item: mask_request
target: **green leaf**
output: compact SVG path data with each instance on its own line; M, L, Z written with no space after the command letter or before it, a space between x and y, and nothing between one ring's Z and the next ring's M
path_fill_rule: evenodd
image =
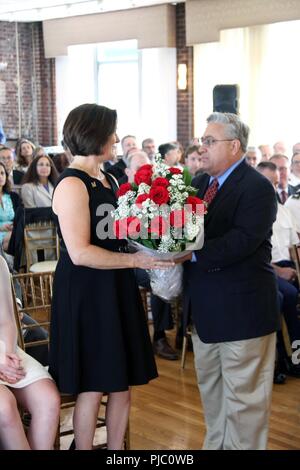
M192 181L192 176L189 172L187 168L184 168L183 171L183 179L186 186L190 186Z

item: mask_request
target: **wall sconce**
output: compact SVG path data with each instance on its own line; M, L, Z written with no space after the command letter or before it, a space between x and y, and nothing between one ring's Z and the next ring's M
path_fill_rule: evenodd
M177 81L178 89L181 90L186 90L187 88L187 65L185 64L178 64L178 83Z

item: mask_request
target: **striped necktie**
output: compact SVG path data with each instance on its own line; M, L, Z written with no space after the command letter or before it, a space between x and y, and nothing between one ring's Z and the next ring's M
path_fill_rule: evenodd
M218 190L219 185L217 177L216 179L215 177L207 189L203 198L207 203L209 206L216 195Z

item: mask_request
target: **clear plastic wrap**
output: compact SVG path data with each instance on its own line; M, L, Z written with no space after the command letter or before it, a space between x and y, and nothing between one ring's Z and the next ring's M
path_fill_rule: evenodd
M182 286L183 268L182 264L178 264L172 267L162 270L159 269L147 270L150 278L151 289L153 294L161 298L165 301L170 302L180 294L182 290ZM163 260L175 260L182 257L192 251L198 250L202 248L204 241L204 225L199 232L195 242L187 244L186 250L179 252L173 252L163 253L146 247L139 243L129 240L128 242L131 251L142 251Z

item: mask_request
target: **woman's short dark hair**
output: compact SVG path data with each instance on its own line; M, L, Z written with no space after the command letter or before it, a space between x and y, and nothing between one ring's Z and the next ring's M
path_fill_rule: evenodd
M47 155L42 155L34 158L29 167L27 171L22 179L22 184L29 183L31 183L38 184L39 180L39 177L37 171L37 165L40 159L42 158L46 158L50 164L51 170L50 174L48 178L52 185L56 185L55 184L59 176L56 168L51 158Z
M107 142L109 137L116 132L117 115L116 111L96 104L83 104L73 109L69 114L65 122L63 129L63 143L66 148L68 148L73 156L78 155L84 156L93 155L101 155L103 147Z
M1 162L0 161L0 166L2 166L5 172L6 176L6 180L5 184L2 189L4 193L10 193L11 191L11 183L9 179L9 175L6 169L4 164Z
M174 150L178 149L178 146L175 144L170 142L170 143L161 144L158 148L158 152L159 152L162 158L165 158L165 156L170 150Z

